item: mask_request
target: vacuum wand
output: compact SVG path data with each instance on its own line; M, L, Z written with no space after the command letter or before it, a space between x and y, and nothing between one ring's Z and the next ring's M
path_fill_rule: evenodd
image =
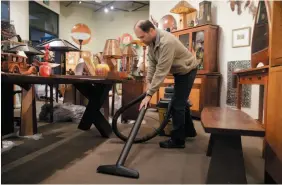
M143 107L140 112L136 121L133 127L130 132L129 137L124 146L117 162L115 165L103 165L98 167L97 170L98 173L102 173L120 176L135 178L139 178L139 174L138 171L131 169L125 167L124 164L129 153L135 138L139 130L144 117L147 109L146 109Z
M133 143L136 136L139 130L145 114L146 113L146 109L143 107L140 112L136 121L136 122L133 127L129 135L129 137L125 145L117 162L117 165L124 165L126 159L128 155Z

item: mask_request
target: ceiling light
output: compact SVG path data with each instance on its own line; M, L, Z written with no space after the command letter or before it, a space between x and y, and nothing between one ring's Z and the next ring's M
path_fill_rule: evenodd
M79 4L81 4L81 1L79 1Z
M108 9L106 8L104 9L105 13L108 13Z
M113 6L110 7L112 11L114 8Z

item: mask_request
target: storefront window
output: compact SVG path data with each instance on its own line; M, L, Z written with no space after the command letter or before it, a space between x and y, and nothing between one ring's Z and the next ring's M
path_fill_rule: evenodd
M4 20L9 22L10 20L10 5L9 1L1 1L1 20Z
M58 37L58 14L52 11L33 1L29 1L29 23L30 39L32 43L33 46L37 45L45 41Z

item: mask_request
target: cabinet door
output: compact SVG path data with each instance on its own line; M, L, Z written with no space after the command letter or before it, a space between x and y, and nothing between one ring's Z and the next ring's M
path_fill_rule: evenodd
M204 63L204 48L205 50L204 45L205 35L205 31L199 31L197 32L193 32L192 39L192 53L193 53L196 55L196 59L199 61L200 65L199 64L198 69L203 70L205 68Z
M200 108L200 103L201 87L202 79L200 78L196 78L194 82L194 84L189 97L190 101L192 104L191 110L194 111L199 112L201 107Z
M265 168L267 172L276 182L278 184L282 183L281 170L282 172L282 133L281 135L282 127L282 108L281 110L282 101L281 97L282 91L282 85L281 81L282 77L282 66L270 68L269 75L268 91L267 100L267 110L266 117L267 115L266 132L266 144L267 142L265 153Z
M266 135L266 139L269 144L274 152L275 152L278 158L282 161L282 133L281 135L282 127L282 107L281 109L282 101L282 97L281 99L282 91L282 85L281 81L282 77L282 66L278 67L270 68L269 79L268 87L267 104L267 116Z
M190 50L190 34L188 33L180 35L179 34L179 39L184 46L188 49Z
M272 1L273 5L272 10L273 8L271 19L272 17L271 25L272 33L271 31L270 42L270 51L271 49L270 56L270 60L271 66L275 66L282 65L282 35L282 2L278 1Z

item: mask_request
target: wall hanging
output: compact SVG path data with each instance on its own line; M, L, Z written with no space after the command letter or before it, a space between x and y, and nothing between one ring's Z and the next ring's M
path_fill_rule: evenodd
M240 47L245 47L250 45L250 41L251 41L250 37L251 29L250 27L244 27L246 28L233 29L232 32L232 46L233 48Z
M227 65L227 95L226 104L230 106L236 106L237 96L236 91L237 93L237 89L232 87L232 73L234 70L243 69L248 69L251 67L251 63L250 60L244 60L242 61L229 61ZM251 92L252 90L251 85L243 85L242 88L242 107L246 108L250 108L251 106Z
M242 6L244 6L244 10L248 9L250 14L252 14L254 20L257 11L257 7L255 6L255 2L250 0L245 1L245 2L241 0L231 0L227 2L230 3L230 7L233 13L234 12L236 8L237 12L237 14L240 15L242 14Z

